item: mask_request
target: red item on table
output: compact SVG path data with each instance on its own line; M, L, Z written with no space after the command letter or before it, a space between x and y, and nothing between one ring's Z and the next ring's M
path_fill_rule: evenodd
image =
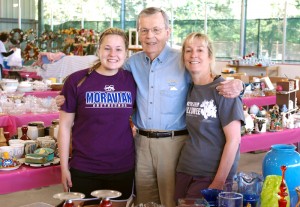
M22 137L19 139L24 140L31 140L27 135L28 127L26 126L22 126L21 131L22 129Z
M102 199L102 201L100 203L99 207L112 207L112 203L109 198L106 198Z
M280 193L279 191L278 194L280 197L278 201L278 203L279 207L286 207L287 203L287 199L286 201L285 197L288 196L288 193L286 192L287 188L285 181L285 172L287 168L287 167L283 165L282 167L281 165L282 177L281 183L279 189L280 189Z
M64 207L75 207L75 206L72 200L66 200L63 206Z

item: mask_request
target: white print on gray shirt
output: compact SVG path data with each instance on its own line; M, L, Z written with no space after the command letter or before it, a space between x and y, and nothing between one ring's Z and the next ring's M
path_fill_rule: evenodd
M187 102L187 104L186 113L192 115L197 116L201 115L206 119L210 117L212 118L216 118L217 110L215 103L214 105L214 100L209 100L211 101L204 100L201 104L198 102Z

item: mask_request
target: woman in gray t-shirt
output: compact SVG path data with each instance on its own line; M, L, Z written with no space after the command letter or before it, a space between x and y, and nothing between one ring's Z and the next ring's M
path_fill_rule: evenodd
M232 180L233 175L236 174L239 157L239 148L241 137L241 125L244 120L242 102L240 97L229 99L218 94L216 87L220 82L225 80L222 77L214 75L212 72L214 61L214 57L212 43L206 35L199 33L191 33L184 42L182 49L182 60L186 68L190 72L193 82L187 95L186 116L187 128L191 137L183 147L177 168L176 179L176 188L175 199L182 198L197 198L201 197L201 190L205 188L223 189L226 180Z

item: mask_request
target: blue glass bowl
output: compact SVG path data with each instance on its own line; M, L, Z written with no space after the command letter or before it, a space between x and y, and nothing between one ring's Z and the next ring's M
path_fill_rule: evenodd
M211 206L218 206L218 197L219 193L223 192L223 190L216 189L212 189L209 188L201 190L201 193L205 199L209 204Z

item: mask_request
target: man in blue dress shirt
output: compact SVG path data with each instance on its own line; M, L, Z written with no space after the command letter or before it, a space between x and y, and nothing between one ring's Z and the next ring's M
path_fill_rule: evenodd
M187 92L190 81L190 76L181 63L181 56L180 51L171 48L167 44L171 32L168 17L164 11L158 8L150 7L141 11L138 17L137 26L139 37L143 51L132 55L125 64L124 68L131 71L137 84L137 107L136 112L133 116L133 121L137 129L137 136L135 137L136 155L136 182L137 204L142 203L153 202L160 203L167 207L171 207L175 206L174 196L175 182L175 171L181 149L185 141L188 137L185 120L185 112ZM235 97L239 95L243 87L240 80L235 80L219 86L221 93L227 97Z

